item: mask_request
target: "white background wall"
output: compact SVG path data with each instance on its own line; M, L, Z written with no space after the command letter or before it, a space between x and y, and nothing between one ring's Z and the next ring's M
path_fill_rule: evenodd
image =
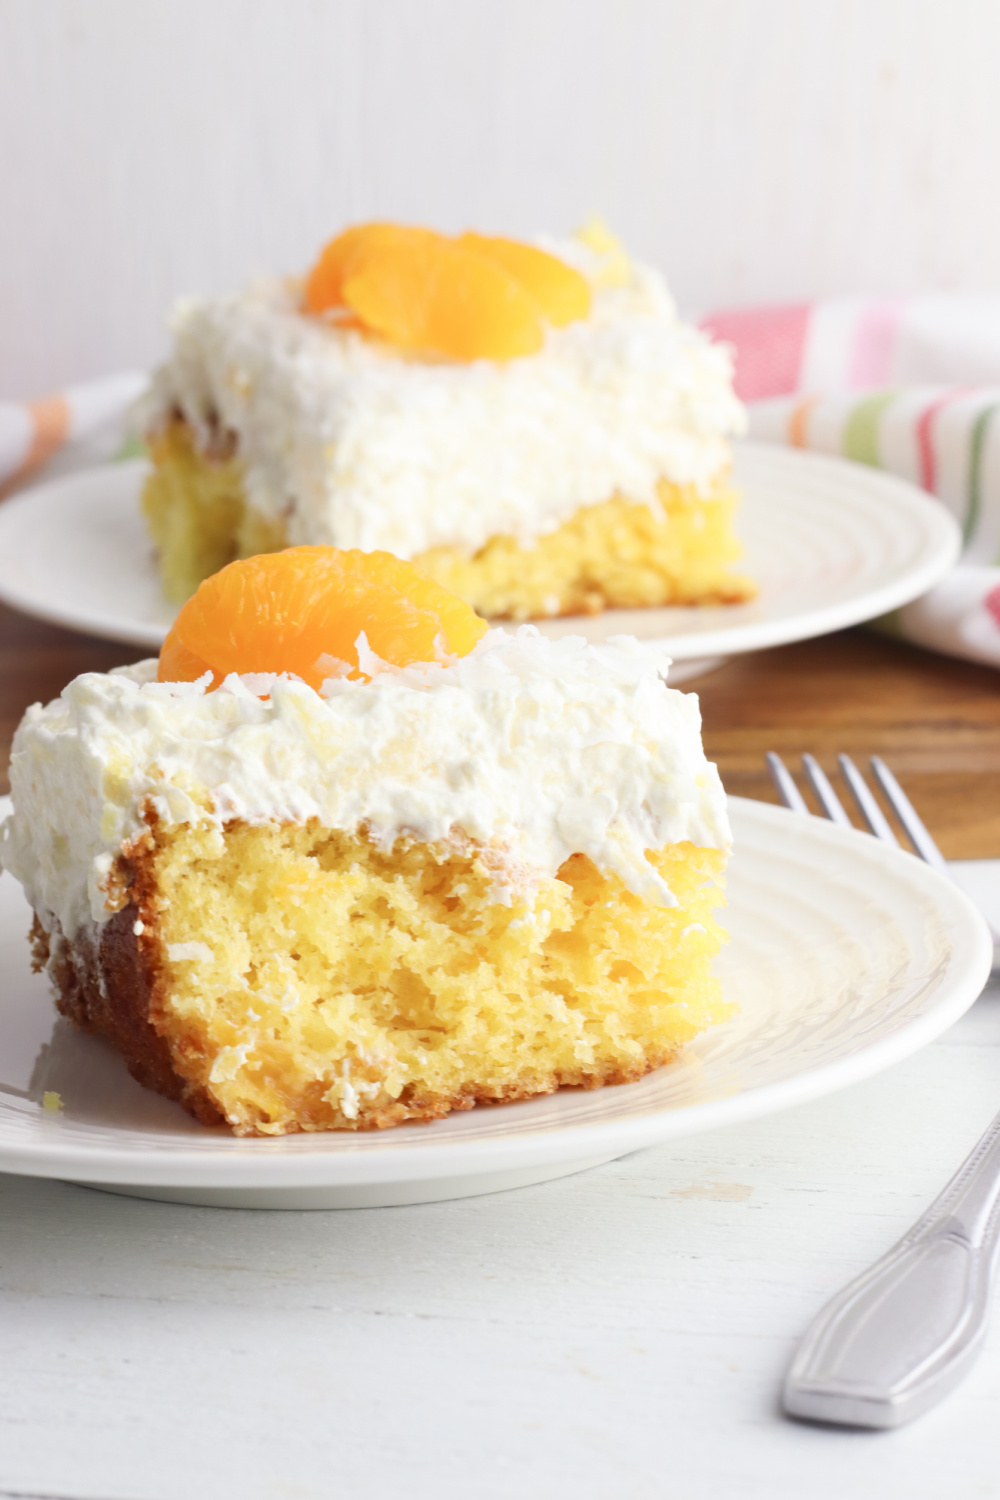
M663 265L685 309L855 291L885 293L946 288L1000 290L1000 0L0 0L0 396L35 395L62 383L148 362L163 348L163 313L175 292L225 289L253 271L303 267L343 221L374 215L503 231L566 230L597 210L642 254Z

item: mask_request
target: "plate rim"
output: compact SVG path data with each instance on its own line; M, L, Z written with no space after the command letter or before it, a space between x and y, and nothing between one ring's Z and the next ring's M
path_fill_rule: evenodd
M877 1074L921 1049L952 1025L976 1000L990 975L993 947L984 918L956 884L901 848L891 848L859 830L840 828L817 817L797 824L800 837L806 828L820 841L853 848L859 856L890 868L898 860L910 860L907 871L954 931L947 972L937 983L943 992L929 1008L865 1047L776 1081L691 1105L668 1105L617 1118L466 1139L432 1139L394 1150L391 1141L370 1152L354 1139L352 1151L323 1150L311 1135L309 1151L286 1150L287 1137L263 1140L218 1135L219 1150L120 1146L36 1141L10 1143L4 1139L4 1118L0 1113L0 1170L16 1175L118 1185L217 1189L350 1188L498 1173L542 1162L556 1163L601 1156L612 1157L690 1134L730 1126L822 1097ZM796 815L774 805L734 796L730 801L738 813L777 828ZM0 815L10 800L2 798Z
M961 528L944 505L907 480L841 457L753 440L742 440L733 446L737 466L742 455L795 470L805 465L815 473L825 472L853 488L860 484L876 494L891 495L921 519L922 545L900 576L858 595L774 620L748 621L680 635L644 636L645 643L666 651L678 662L707 657L736 655L824 635L871 619L909 603L935 584L958 559L961 549ZM14 530L27 510L59 500L104 476L122 485L148 465L143 458L98 465L45 481L9 498L0 508L0 600L21 612L74 631L158 651L169 626L139 621L128 622L101 613L61 606L59 599L40 599L35 592L21 588L10 570L11 547L5 543L8 529ZM607 611L608 634L629 633L614 623L620 611Z

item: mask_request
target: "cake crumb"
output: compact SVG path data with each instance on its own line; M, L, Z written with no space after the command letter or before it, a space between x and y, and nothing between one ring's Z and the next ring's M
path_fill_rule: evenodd
M44 1091L42 1098L42 1107L44 1111L55 1113L61 1112L63 1108L63 1102L60 1093L53 1091Z
M170 962L182 961L205 962L212 962L215 956L211 948L205 943L198 941L168 943L167 948L167 955Z

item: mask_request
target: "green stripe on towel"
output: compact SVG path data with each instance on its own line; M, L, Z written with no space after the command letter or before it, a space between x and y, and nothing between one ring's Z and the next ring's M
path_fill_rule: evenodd
M880 421L883 413L898 394L894 389L877 393L862 400L851 411L845 424L843 438L843 449L846 456L855 461L875 467L881 467L878 438Z
M1000 403L994 403L978 413L972 429L967 494L967 509L963 527L963 543L968 545L979 519L981 509L983 453L990 425Z

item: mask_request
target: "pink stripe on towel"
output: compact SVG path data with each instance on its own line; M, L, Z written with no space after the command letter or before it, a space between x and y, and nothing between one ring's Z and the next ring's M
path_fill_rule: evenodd
M989 592L984 601L987 609L1000 630L1000 584Z
M732 344L736 351L734 384L736 392L743 400L752 401L787 394L797 390L810 315L809 303L716 312L702 321L701 327L713 337Z
M937 479L937 462L934 441L934 425L939 412L944 408L969 393L969 387L957 387L945 392L928 404L919 417L916 427L916 435L919 458L921 486L930 493L936 493Z
M905 304L900 300L868 303L858 317L848 375L848 384L853 389L887 386L891 383L892 359L898 330Z

